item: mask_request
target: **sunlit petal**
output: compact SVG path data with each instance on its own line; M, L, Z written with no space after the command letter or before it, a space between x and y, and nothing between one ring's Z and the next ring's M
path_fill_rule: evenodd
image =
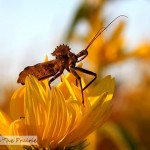
M105 78L94 87L93 87L89 93L88 92L88 96L90 100L90 101L92 105L95 101L96 96L98 96L98 95L103 93L106 92L108 93L106 101L107 100L111 100L113 95L115 82L114 78L111 78L111 76L106 76ZM94 99L92 98L95 97Z
M16 90L11 99L10 104L10 112L11 116L15 121L15 119L19 119L19 118L24 116L24 86L22 87L17 90Z
M9 127L11 122L11 118L10 120L9 116L6 115L8 114L6 114L2 111L0 111L0 135L9 135Z
M25 125L25 119L23 118L21 119L19 119L14 121L10 124L9 131L9 135L14 135L16 136L25 135L23 136L28 135L26 123Z
M36 135L38 136L39 144L42 140L42 137L45 127L47 117L46 116L47 107L49 107L46 104L46 94L42 86L37 80L35 77L31 76L29 78L28 76L26 80L25 97L25 117L26 123L28 127L28 131L30 135Z

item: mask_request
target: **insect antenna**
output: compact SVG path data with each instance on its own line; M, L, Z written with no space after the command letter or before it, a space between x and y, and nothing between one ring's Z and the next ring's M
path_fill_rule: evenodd
M92 44L104 31L116 20L120 17L124 17L128 18L128 17L124 15L121 15L119 16L114 19L105 27L100 28L96 34L90 42L85 49L85 50L89 50L88 49Z

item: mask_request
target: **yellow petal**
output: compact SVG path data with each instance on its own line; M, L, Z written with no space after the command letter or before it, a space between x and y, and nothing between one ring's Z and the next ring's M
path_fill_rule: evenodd
M25 119L21 118L23 119L14 120L16 121L12 122L9 128L9 135L12 136L24 136L28 135L27 128L25 123ZM9 148L11 150L22 150L22 146L20 145L10 145Z
M63 95L59 89L54 87L51 89L50 102L48 116L48 120L46 125L44 134L43 139L48 142L51 143L52 147L55 147L67 134L72 127L73 124L75 120L76 114L72 114L70 107L68 102L66 106L66 102ZM77 107L79 105L76 103L74 103L74 108L76 104ZM47 142L46 146L48 144Z
M69 133L62 143L63 145L72 144L81 140L84 138L98 127L103 123L103 118L101 118L102 114L101 113L101 106L105 99L107 95L107 93L102 94L99 98L99 99L95 105L94 104L86 114L82 116L82 118L79 123L74 130L71 130L73 131Z
M25 120L23 117L22 119L14 120L16 121L12 122L9 128L9 135L19 136L23 136L28 135L26 123L25 125Z
M11 119L6 115L8 114L5 114L1 109L0 111L0 135L9 135L9 126L11 122Z
M69 74L64 77L63 75L62 78L63 82L62 83L58 85L58 88L62 91L65 98L65 99L69 99L71 95L73 99L76 99L76 97L74 93L73 94L73 90L70 84L70 83L74 84L73 83L72 79L69 84L68 78L72 78L73 76L73 75L69 73ZM75 77L74 80L75 82Z
M61 77L63 82L60 82L57 87L62 91L65 98L65 99L69 99L70 95L71 97L72 95L75 100L75 96L72 90L72 87L69 85L73 84L76 85L76 79L74 75L70 73L68 73L68 74L64 76L63 74ZM85 85L85 83L84 82L82 73L78 73L81 77L83 88ZM76 66L81 67L82 67L82 63L80 63Z
M0 145L0 149L3 150L10 150L4 145Z
M82 94L81 89L80 89L74 85L72 84L73 91L76 97L76 98L80 103L82 107L84 107L84 111L90 107L90 103L86 95L87 94L83 92L84 96L83 99L84 97L84 105L82 103Z
M13 119L14 120L21 118L19 117L24 117L24 86L20 88L16 91L14 93L11 99L10 104L10 112L11 116Z
M115 85L115 81L113 77L112 79L110 75L108 76L106 76L101 82L91 89L90 93L88 93L88 96L91 103L92 105L95 101L95 97L102 94L102 93L107 92L108 94L107 98L105 99L107 100L111 100L113 95Z
M30 135L37 135L38 137L38 143L40 144L42 140L42 136L45 128L45 126L47 119L47 115L46 117L47 112L49 99L48 100L47 94L42 86L36 78L32 76L30 76L26 78L25 91L25 117L26 123L28 127L28 131Z

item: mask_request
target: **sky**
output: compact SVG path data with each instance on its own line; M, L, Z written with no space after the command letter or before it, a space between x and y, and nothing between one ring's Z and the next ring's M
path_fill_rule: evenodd
M62 0L49 1L51 0L12 0L0 0L0 53L1 51L0 60L0 83L0 89L5 83L12 84L17 84L16 81L20 72L24 67L38 63L43 61L44 57L47 53L49 56L56 46L63 42L63 37L66 33L69 26L73 18L75 12L80 5L84 0L71 0L73 1L66 0L60 1ZM126 29L125 32L125 37L132 48L137 45L142 41L150 42L150 0L114 0L114 2L108 2L106 9L105 7L104 15L111 20L120 15L124 15L128 16Z

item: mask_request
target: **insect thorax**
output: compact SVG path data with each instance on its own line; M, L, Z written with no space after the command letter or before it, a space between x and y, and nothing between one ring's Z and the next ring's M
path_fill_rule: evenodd
M66 56L67 58L69 51L70 53L70 49L69 46L62 44L64 45L57 46L52 54L52 55L57 57L58 56Z
M77 56L73 53L71 52L69 46L62 44L64 45L57 46L52 54L54 56L55 56L58 61L59 61L60 65L65 66L65 68L68 68L70 66L75 67L77 60Z

